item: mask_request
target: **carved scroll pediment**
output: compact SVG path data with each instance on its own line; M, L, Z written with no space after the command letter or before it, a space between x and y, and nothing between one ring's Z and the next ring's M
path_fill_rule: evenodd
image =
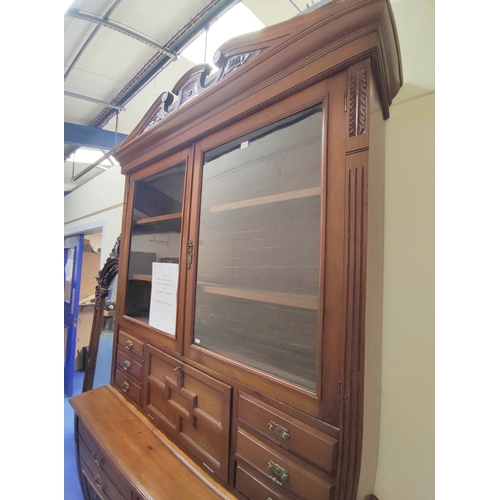
M201 64L193 67L181 77L171 91L165 91L158 97L140 122L126 140L124 144L147 131L155 125L213 85L219 82L237 69L262 52L263 48L250 47L251 51L240 47L236 54L234 48L230 50L227 42L214 54L214 63L219 69L212 74L212 67L208 64Z
M142 130L141 133L145 132L147 130L155 124L163 119L166 115L168 111L168 108L174 99L174 95L167 91L162 93L160 97L161 98L161 102L156 108L153 112L153 116L149 120Z
M207 81L207 77L211 74L211 66L207 64L202 64L192 68L181 77L172 90L173 94L177 95L177 99L168 111L169 113L174 111L185 104L208 88L211 84L213 80Z
M220 75L217 80L220 80L244 64L249 60L261 52L261 50L255 50L253 51L241 53L225 58L222 69L220 72ZM217 61L221 56L220 51L217 51L214 57L214 61Z
M215 53L214 62L220 68L217 72L211 75L212 67L208 64L204 64L198 65L192 68L181 77L174 87L171 92L167 91L162 94L162 102L153 112L151 117L140 133L144 132L163 119L169 114L175 111L188 102L205 91L212 85L220 81L240 67L262 51L261 49L239 53L227 57L219 50Z

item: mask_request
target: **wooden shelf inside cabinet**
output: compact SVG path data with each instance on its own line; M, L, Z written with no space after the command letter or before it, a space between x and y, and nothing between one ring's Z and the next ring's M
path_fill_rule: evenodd
M318 296L298 294L284 292L257 290L259 289L244 288L205 283L198 283L198 289L203 292L208 293L249 300L306 309L318 310Z
M256 206L290 200L312 197L321 195L321 187L315 187L293 191L244 200L210 207L210 212L218 212L235 209Z
M141 281L152 282L152 276L150 275L136 274L132 274L130 278L130 279L135 280Z
M137 219L134 221L134 225L138 225L151 223L156 222L169 220L180 219L182 218L182 212L177 212L179 213L167 214L153 217L149 217Z
M140 281L148 281L151 283L153 279L153 277L149 274L132 274L132 275L130 278L130 279Z

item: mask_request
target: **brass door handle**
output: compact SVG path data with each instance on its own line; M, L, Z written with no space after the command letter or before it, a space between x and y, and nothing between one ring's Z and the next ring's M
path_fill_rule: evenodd
M92 454L94 461L100 468L102 461L103 463L103 459L98 456L94 451Z
M273 421L269 421L269 430L274 431L277 435L283 439L288 439L290 435L288 429L278 424Z
M125 380L122 385L121 386L121 387L124 392L128 392L129 388L130 390L130 386Z
M133 341L129 340L128 339L125 343L125 347L128 351L129 350L133 347Z
M103 484L102 480L99 475L97 475L94 477L95 483L96 481L96 486L102 491L104 488L104 482Z
M122 365L124 370L127 371L128 371L131 366L131 362L127 360L125 360Z
M279 465L274 462L271 459L268 463L268 473L270 473L270 479L278 485L282 486L289 476L287 471Z

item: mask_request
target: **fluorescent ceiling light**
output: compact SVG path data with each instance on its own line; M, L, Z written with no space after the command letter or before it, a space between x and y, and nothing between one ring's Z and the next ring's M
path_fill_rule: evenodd
M86 163L90 165L100 159L105 154L102 150L98 149L84 148L80 147L68 158L68 162L82 163ZM99 164L111 167L113 164L114 159L111 155L109 158L104 160Z
M211 26L208 31L208 37L204 32L193 41L186 49L182 51L181 56L185 57L195 64L201 64L205 62L209 64L215 69L213 62L213 57L218 48L225 42L230 39L240 35L261 29L266 26L242 3L239 3L228 11Z

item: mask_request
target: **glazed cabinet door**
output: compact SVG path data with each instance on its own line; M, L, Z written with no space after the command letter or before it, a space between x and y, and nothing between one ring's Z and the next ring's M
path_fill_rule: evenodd
M333 102L343 105L344 75L337 83L339 92L328 80L316 85L196 144L193 184L193 205L189 239L193 246L193 265L188 274L185 354L196 361L315 416L320 416L323 384L322 376L324 333L325 254L328 157L326 153ZM340 358L338 351L332 361L334 370Z
M139 332L162 343L170 348L178 350L181 343L183 316L180 312L184 298L185 265L186 245L184 236L187 232L189 202L190 149L173 155L166 159L151 165L137 173L130 176L127 196L128 201L125 227L123 268L120 278L122 299L120 303L122 320L130 324Z

